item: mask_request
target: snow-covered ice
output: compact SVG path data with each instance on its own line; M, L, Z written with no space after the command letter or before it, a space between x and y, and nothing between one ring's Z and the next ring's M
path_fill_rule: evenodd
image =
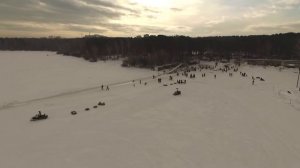
M58 55L52 52L47 52L5 51L0 51L0 70L1 82L0 93L3 95L0 100L0 105L4 105L31 100L64 93L75 92L83 89L96 87L102 84L111 84L130 79L133 79L152 75L151 71L140 69L137 72L136 68L122 68L120 65L120 61L112 61L92 63L82 60L84 59Z
M284 168L298 168L300 164L300 105L299 92L296 88L297 69L287 69L280 71L274 67L263 67L243 65L240 70L248 74L247 78L240 77L239 72L230 77L225 73L206 70L206 78L201 78L201 72L196 72L196 79L187 79L187 85L162 86L166 83L170 83L167 76L163 78L162 84L158 84L156 80L148 79L143 81L148 85L140 85L137 80L134 88L132 83L112 86L110 91L100 91L100 88L90 89L103 83L117 83L148 76L155 75L155 71L131 68L120 68L120 62L92 63L76 58L58 56L54 53L42 52L0 52L1 104L12 103L11 106L2 107L0 111L0 167L11 168L21 167L26 168L47 168L58 167L71 168L94 167L117 168L197 168L201 167L210 168ZM32 122L28 121L39 110L48 114L50 118L44 121ZM256 81L253 87L251 81L251 75L263 77L266 81ZM171 95L177 87L183 92L181 96ZM100 101L107 102L105 107L92 108ZM70 115L71 110L75 110L79 113L74 116ZM23 102L23 104L13 104L14 101ZM83 110L87 107L91 108L90 112ZM75 90L74 94L66 94ZM217 78L212 77L216 74Z

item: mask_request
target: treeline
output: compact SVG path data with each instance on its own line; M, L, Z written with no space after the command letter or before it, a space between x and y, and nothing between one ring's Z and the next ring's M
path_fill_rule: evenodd
M63 38L0 38L0 50L20 50L43 51L54 51L66 55L81 57L87 60L92 61L103 60L111 58L126 57L125 63L134 66L151 67L154 65L159 65L169 63L189 61L191 59L202 57L217 59L244 58L284 59L300 59L300 33L287 33L285 34L264 35L242 36L208 37L199 37L195 38L183 36L146 35L142 37L140 36L133 38L121 37L117 38L109 37L91 37L67 39Z

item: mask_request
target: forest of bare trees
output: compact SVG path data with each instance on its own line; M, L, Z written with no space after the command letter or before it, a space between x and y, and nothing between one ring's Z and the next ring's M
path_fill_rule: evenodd
M146 35L142 37L140 36L134 38L126 37L95 37L73 38L0 38L0 50L20 50L43 51L54 51L65 55L81 57L92 62L112 58L126 57L126 63L133 66L150 67L163 64L177 62L184 62L196 57L208 57L222 59L228 59L233 57L252 58L283 59L300 59L300 33L285 33L287 34L263 35L241 36L207 37L199 37L195 38L183 36Z

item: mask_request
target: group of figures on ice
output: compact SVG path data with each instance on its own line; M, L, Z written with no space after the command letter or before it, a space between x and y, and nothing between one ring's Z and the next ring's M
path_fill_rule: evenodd
M177 77L177 81L170 84L169 85L182 84L186 84L187 82L187 78L189 78L192 80L196 78L196 76L195 72L200 71L198 72L202 72L202 78L206 78L206 73L201 71L208 70L215 71L219 71L223 73L228 73L229 77L233 77L233 73L239 71L239 65L235 65L229 66L231 65L225 65L222 67L218 68L218 64L216 61L215 66L209 65L188 66L177 70L175 73ZM48 119L48 115L46 114L42 114L42 112L38 110L38 114L37 114L31 118L31 121L35 121ZM83 110L85 111L89 111L93 108L94 109L98 108L98 106L105 106L105 102L100 102L96 105L95 105L91 108L88 107ZM265 81L265 79L261 77L253 77L252 75L252 85L256 84L255 83L255 80L264 81ZM100 87L102 92L103 91L108 91L110 90L109 85L106 85L106 87L102 84ZM175 96L181 95L182 93L177 87L176 90L173 94ZM249 77L248 76L246 72L240 72L240 76L245 78ZM158 80L157 78L158 83L162 83L162 78L158 76ZM142 83L142 80L139 80L140 85L147 85L147 82ZM71 111L71 115L76 115L78 111ZM174 80L172 75L169 76L169 81L173 81ZM135 80L133 80L133 85L135 88ZM215 73L214 75L213 75L216 80L217 76ZM157 77L153 75L152 79L156 78ZM162 85L164 86L168 86L166 83ZM180 75L181 73L182 77ZM181 78L183 77L184 79Z
M34 116L31 118L31 121L36 121L48 119L48 115L44 113L44 115L41 111L37 111L39 112ZM98 104L93 106L94 109L98 108L98 106L104 106L106 105L105 102L101 102L101 100ZM74 111L74 110L69 113L72 115L76 115L77 113L77 111ZM87 111L90 111L91 108L88 107L83 110Z

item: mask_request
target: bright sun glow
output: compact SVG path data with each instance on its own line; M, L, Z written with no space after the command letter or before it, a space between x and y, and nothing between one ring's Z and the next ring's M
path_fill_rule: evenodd
M170 1L171 0L135 0L133 1L141 5L152 7L167 7L171 4Z

